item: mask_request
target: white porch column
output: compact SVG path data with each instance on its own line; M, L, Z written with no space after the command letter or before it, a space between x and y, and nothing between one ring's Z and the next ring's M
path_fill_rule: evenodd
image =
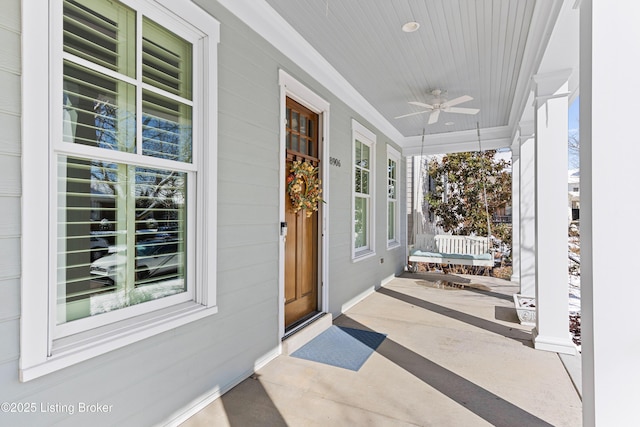
M519 167L520 177L519 181L520 191L519 225L520 229L520 295L535 297L536 264L535 255L536 250L535 231L535 220L536 216L535 203L535 152L534 123L530 121L520 122L520 154Z
M638 426L638 403L640 399L640 333L637 325L639 316L635 304L640 298L640 288L634 267L639 263L639 238L637 217L640 144L638 136L638 95L640 91L640 64L637 46L631 51L620 51L622 44L640 40L640 2L626 2L617 6L606 0L583 0L580 7L580 159L581 191L580 195L582 348L583 426ZM615 97L615 108L611 108L611 88L622 88L622 95Z
M511 162L512 164L512 171L511 175L512 179L512 210L511 214L512 220L512 246L511 250L512 266L511 282L520 282L520 219L519 215L520 211L520 142L519 135L513 143L511 148L512 156Z
M534 331L534 347L538 349L570 354L575 354L576 350L569 333L568 302L568 264L567 247L568 221L566 213L568 156L567 152L568 136L568 79L572 70L561 71L535 75L534 79L536 88L535 114L536 188L536 301L537 319Z

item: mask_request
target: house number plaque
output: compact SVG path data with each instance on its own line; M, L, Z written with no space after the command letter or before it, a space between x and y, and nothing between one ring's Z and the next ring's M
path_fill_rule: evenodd
M341 162L338 158L332 157L330 157L329 161L330 165L334 166L341 167Z

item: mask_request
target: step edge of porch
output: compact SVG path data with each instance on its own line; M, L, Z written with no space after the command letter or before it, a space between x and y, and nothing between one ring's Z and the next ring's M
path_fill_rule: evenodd
M318 317L315 317L295 331L291 334L282 339L282 354L286 355L290 355L317 336L333 325L332 316L328 313L319 313Z

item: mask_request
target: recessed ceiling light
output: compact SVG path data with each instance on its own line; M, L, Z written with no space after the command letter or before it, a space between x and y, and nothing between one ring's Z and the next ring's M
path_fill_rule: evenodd
M446 122L445 125L448 126L454 125L454 122L449 121L451 122Z
M403 31L408 33L416 31L420 26L419 22L411 21L406 23L402 26L402 29Z

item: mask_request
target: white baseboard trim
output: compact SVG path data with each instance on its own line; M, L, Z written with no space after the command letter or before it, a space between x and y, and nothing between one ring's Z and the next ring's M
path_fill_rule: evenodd
M353 298L343 304L341 308L341 314L347 311L356 305L367 297L375 292L379 288L387 284L396 278L395 274L394 274L382 279L379 284L379 285L368 288Z
M341 313L344 313L356 305L367 297L372 294L376 291L376 286L371 286L364 291L357 295L353 298L346 302L341 306Z
M389 276L388 277L381 280L380 285L381 287L384 286L396 278L395 274Z
M279 342L278 346L258 359L254 364L254 373L265 366L272 361L278 356L282 353L282 346Z
M280 354L281 348L279 344L275 349L267 353L256 361L253 369L247 370L223 387L218 386L200 396L184 407L174 413L166 422L158 425L166 427L176 427L183 423L236 386L277 357Z

